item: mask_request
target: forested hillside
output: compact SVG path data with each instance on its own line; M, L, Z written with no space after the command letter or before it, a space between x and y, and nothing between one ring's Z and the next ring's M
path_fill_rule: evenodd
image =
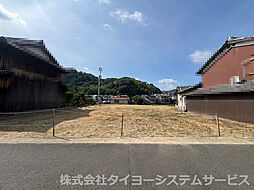
M159 88L155 87L153 84L149 84L145 82L142 82L133 78L124 77L119 79L115 78L110 78L102 79L101 82L101 95L127 95L131 97L135 95L148 94L160 93L161 92ZM97 94L98 89L97 84L98 86L98 78L95 76L91 74L83 72L72 71L72 72L68 74L63 77L63 82L67 85L68 89L68 91L73 91L87 95L92 95Z

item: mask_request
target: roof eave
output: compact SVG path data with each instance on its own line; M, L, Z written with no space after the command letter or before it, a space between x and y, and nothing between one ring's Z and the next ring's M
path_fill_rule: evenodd
M19 46L17 46L13 43L6 42L8 41L6 39L3 35L2 37L1 35L0 40L4 41L5 44L10 45L10 46L23 52L33 56L50 65L51 66L55 67L56 68L62 73L64 74L65 73L69 73L68 69L66 69L59 65L58 61L56 60L46 47L43 41L41 39L41 43L44 48L45 48L46 52L48 55L49 56L53 59L53 61L49 61L43 58L36 55L32 52L29 51L29 52L23 48Z
M197 90L195 89L202 87L202 83L197 83L199 84L194 85L179 91L180 92L175 93L178 94L180 94L187 93L185 92L190 93L188 92L187 91Z
M205 63L196 73L197 75L201 75L205 73L204 71L206 67L210 64L210 62L216 58L219 54L220 53L228 46L228 40L226 40L224 44L208 59Z

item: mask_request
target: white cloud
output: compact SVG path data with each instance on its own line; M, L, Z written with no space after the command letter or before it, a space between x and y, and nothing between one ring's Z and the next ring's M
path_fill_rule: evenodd
M104 4L110 4L111 2L111 0L98 0L99 3Z
M207 61L211 56L212 54L210 50L196 50L195 52L190 55L190 57L192 61L192 62L197 63L203 63Z
M91 73L91 70L87 67L83 67L83 69L80 69L83 71L87 73Z
M5 21L9 21L20 25L25 28L27 28L27 24L26 22L19 14L8 11L4 6L0 4L0 19L4 20Z
M162 79L158 81L158 83L161 89L165 90L169 90L175 88L176 88L176 87L179 83L179 82L173 79Z
M134 13L132 14L127 11L122 10L118 9L116 11L112 11L108 14L110 14L110 16L114 17L123 23L124 23L128 20L130 20L135 21L139 23L143 23L143 15L142 13L138 11L134 11Z
M103 27L105 31L108 31L113 32L113 27L112 29L111 25L107 24L103 24Z

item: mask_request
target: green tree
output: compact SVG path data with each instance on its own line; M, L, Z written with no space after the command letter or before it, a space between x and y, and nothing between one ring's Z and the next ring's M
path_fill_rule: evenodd
M132 97L132 100L136 103L134 104L140 105L144 104L144 100L140 97L142 96L136 95Z
M124 77L119 79L115 78L107 78L101 80L101 95L127 95L130 97L137 95L149 95L157 93L161 93L160 89L151 84L137 80L133 78ZM78 103L86 102L82 98L80 94L89 95L93 95L97 94L98 89L97 88L98 78L94 75L83 72L78 72L75 70L63 76L63 83L67 84L68 91L67 95L69 100L71 97L69 96L73 95L72 100L75 103L80 102Z

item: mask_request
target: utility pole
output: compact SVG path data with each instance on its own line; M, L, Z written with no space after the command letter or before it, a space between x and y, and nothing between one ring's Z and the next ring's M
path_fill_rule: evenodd
M103 69L100 67L99 66L99 71L100 73L98 79L98 104L100 105L101 100L100 99L100 93L101 79L101 73Z

